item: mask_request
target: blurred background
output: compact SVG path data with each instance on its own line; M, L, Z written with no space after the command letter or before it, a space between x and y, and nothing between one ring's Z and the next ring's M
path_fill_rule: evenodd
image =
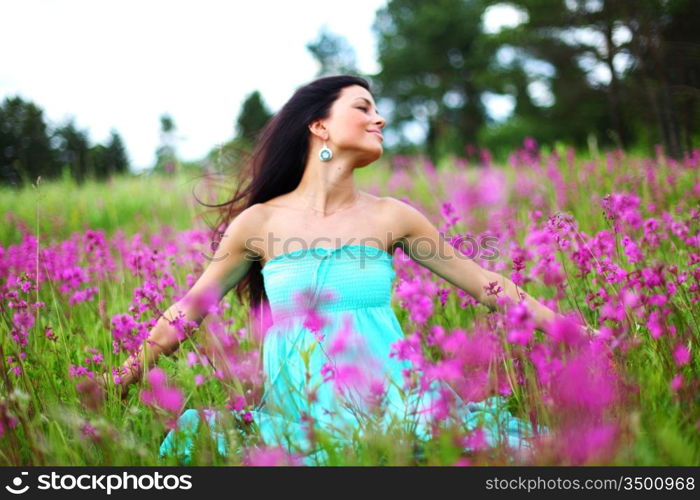
M387 119L385 151L388 156L423 153L437 166L444 157L482 161L485 157L501 161L528 136L546 149L562 144L595 154L600 150L619 148L646 156L660 145L669 157L681 158L698 145L700 118L700 10L693 0L517 0L506 2L486 0L357 0L353 2L285 1L234 2L214 1L76 1L26 0L1 3L0 58L0 184L14 188L43 179L104 180L115 174L143 175L212 169L217 162L235 160L235 152L250 147L257 132L298 87L319 76L345 73L368 77L380 111Z

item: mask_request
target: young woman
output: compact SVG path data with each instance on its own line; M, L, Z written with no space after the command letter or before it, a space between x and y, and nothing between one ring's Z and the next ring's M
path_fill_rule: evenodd
M261 132L254 151L249 185L239 188L230 202L226 229L212 261L183 299L172 305L150 333L148 349L132 356L123 366L122 389L139 379L144 366L153 364L160 353L169 354L178 348L178 336L168 321L182 311L187 318L200 323L207 312L197 306L208 290L216 290L218 300L236 286L239 294L246 292L252 307L268 301L274 322L263 339L263 364L265 379L263 403L252 413L266 443L295 444L303 448L309 444L302 424L311 416L316 428L340 433L340 429L357 427L370 416L371 399L383 396L390 414L416 419L418 432L427 435L423 412L436 397L437 386L421 397L401 399L402 370L411 365L390 356L391 344L405 337L389 303L393 277L392 252L399 247L418 263L463 290L491 309L497 307L495 297L484 292L490 283L497 282L507 296L516 301L525 300L540 329L545 329L556 314L522 291L507 278L488 271L455 250L421 212L394 198L375 196L357 189L353 178L355 170L373 164L382 154L384 118L379 114L366 80L351 76L334 76L318 79L298 89ZM362 346L356 349L356 357L342 366L356 368L355 377L365 382L343 396L321 378L341 371L329 342L335 332L351 330L361 336ZM294 306L299 291L305 291L324 321L314 330ZM161 454L184 453L188 460L191 442L176 446L172 430L161 447ZM195 410L187 410L180 419L180 429L196 429L200 418ZM521 423L510 417L512 436L519 437ZM464 419L469 419L477 407L464 404ZM480 403L481 408L500 401L494 399Z

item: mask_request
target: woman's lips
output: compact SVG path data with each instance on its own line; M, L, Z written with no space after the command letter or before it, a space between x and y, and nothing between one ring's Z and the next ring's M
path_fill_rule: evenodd
M376 131L371 131L369 132L377 135L383 140L383 138L382 134Z

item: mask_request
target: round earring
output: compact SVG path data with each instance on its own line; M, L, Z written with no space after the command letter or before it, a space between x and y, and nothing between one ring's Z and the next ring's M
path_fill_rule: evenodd
M319 157L321 161L325 162L329 161L332 157L333 155L332 151L328 148L325 141L324 142L324 146L319 152Z

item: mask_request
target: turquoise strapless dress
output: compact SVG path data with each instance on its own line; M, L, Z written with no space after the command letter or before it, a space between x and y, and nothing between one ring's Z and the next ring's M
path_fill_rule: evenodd
M318 247L285 253L268 261L262 272L273 321L263 340L263 365L265 385L261 402L251 413L264 444L282 446L292 452L303 453L307 465L323 464L324 452L311 451L307 430L310 416L315 428L335 437L340 444L350 443L354 432L359 434L370 420L376 425L387 425L396 417L422 440L430 438L429 408L439 398L439 389L452 391L457 401L463 402L457 411L470 430L480 425L489 446L496 446L500 436L507 436L509 446L518 448L527 445L532 434L530 424L512 416L505 407L506 399L498 396L479 402L465 402L446 384L437 381L420 396L416 390L405 392L403 371L411 366L410 362L391 356L392 344L405 337L391 305L392 284L395 276L392 256L384 250L368 245L345 245L337 248ZM178 419L178 431L170 431L160 446L160 456L176 455L188 464L192 453L192 435L197 431L200 417L196 409L188 409ZM219 452L226 455L225 435L215 431L215 412L204 412ZM378 407L387 411L376 413Z

